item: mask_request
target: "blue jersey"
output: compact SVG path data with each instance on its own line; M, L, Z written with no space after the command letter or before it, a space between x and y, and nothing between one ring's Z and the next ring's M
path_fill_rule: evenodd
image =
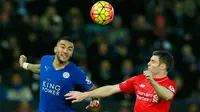
M65 66L65 68L59 70L55 70L54 66L53 65L53 61L55 57L56 56L43 56L41 60L40 67L40 97L39 112L76 112L72 109L71 105L71 101L66 101L64 95L70 91L74 90L76 85L79 85L82 89L86 91L92 88L93 84L87 77L85 72L82 69L71 62L69 62L69 64Z

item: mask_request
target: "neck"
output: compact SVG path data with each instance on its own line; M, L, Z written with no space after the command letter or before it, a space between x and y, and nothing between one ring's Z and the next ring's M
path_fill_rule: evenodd
M153 78L162 78L167 76L167 72L160 72L156 74L153 73L153 76L152 74Z
M57 58L56 56L53 62L53 66L54 64L55 69L61 69L65 67L69 62L69 61L64 62L60 62Z

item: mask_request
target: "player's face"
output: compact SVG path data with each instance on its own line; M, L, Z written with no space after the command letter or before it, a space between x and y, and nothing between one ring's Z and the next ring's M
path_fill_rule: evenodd
M55 53L57 58L61 63L66 62L71 58L73 53L74 47L73 43L66 40L62 40L58 42L57 45L54 50Z
M148 70L153 73L157 73L161 71L160 63L159 58L159 56L155 56L153 55L147 65L148 65Z

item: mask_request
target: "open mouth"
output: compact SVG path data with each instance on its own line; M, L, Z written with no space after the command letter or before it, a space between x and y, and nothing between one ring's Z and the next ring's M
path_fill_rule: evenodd
M60 55L65 59L69 57L66 55Z

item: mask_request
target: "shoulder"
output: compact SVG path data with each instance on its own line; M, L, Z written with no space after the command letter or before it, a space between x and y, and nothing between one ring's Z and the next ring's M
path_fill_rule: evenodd
M54 58L54 55L44 55L44 57L43 55L41 59L50 59Z
M176 83L172 80L169 78L168 77L167 84L170 85L176 86Z
M145 79L145 78L144 74L139 74L137 75L132 77L132 79L136 80L137 79L138 80Z
M140 81L146 78L145 77L143 74L139 74L137 75L132 77L126 80L127 81L131 82Z
M54 58L54 55L44 55L43 57L42 55L41 62L43 62L46 61L44 62L51 60L55 59Z
M165 87L169 89L171 91L175 93L176 93L177 89L176 87L176 83L172 80L168 78L167 83L166 81Z
M72 62L70 62L70 67L73 73L78 74L76 75L82 74L86 74L86 72L81 68Z

